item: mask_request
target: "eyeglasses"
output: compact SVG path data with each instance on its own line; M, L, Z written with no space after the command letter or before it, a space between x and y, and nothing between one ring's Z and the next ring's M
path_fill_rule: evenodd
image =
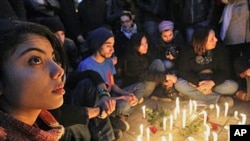
M122 23L122 24L131 22L131 20L125 20L120 22Z

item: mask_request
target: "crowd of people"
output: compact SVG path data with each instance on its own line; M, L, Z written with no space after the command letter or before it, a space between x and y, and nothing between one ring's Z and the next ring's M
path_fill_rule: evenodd
M233 107L235 98L244 102L250 101L250 40L249 9L250 3L246 0L196 0L192 1L176 0L85 0L78 2L71 0L0 0L0 121L0 140L7 140L68 141L114 141L122 137L122 133L129 130L130 126L127 120L133 113L133 109L143 102L145 98L167 102L174 100L178 97L183 100L194 99L203 105L220 104L227 102Z

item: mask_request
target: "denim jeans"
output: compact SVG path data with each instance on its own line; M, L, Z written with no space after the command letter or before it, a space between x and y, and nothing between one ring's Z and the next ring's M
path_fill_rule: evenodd
M183 94L188 96L193 99L197 100L201 102L205 102L207 104L215 104L217 103L220 96L223 95L233 95L237 90L238 89L238 85L235 81L231 80L226 80L222 83L218 85L213 88L213 92L211 94L207 95L202 94L202 93L192 86L190 85L188 81L181 78L179 78L175 84L174 87L175 85L176 90Z

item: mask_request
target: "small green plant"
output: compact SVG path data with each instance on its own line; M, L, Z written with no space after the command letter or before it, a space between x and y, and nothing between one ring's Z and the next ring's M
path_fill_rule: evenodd
M169 110L163 107L159 107L157 104L156 108L153 109L149 108L146 109L147 117L147 121L152 125L158 126L158 124L161 128L163 125L163 118L169 116L170 113Z

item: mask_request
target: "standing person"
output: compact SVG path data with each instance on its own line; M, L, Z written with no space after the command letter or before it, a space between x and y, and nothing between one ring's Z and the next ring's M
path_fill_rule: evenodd
M249 101L250 99L250 56L239 56L234 62L234 66L236 73L238 76L239 89L236 94L236 98L237 98L242 101Z
M23 0L1 0L0 3L0 18L3 19L13 19L25 21L27 20L26 13L26 11Z
M208 27L199 28L194 31L192 38L192 48L187 48L180 53L179 64L178 68L180 77L175 84L176 90L183 94L200 101L206 104L212 104L224 102L228 102L230 106L233 106L233 99L228 96L232 96L236 92L238 88L238 84L234 81L230 79L230 68L228 50L225 49L224 46L218 46L221 44L217 44L217 39L214 30Z
M122 69L123 73L122 74L123 86L128 86L139 82L143 82L145 85L145 90L144 97L148 97L150 96L157 85L162 85L165 87L171 88L175 82L176 82L177 78L175 75L169 74L166 75L166 70L163 63L161 59L154 59L152 62L148 54L148 45L146 36L142 33L136 33L132 35L128 48L129 46L129 51L126 55L124 59L124 66Z
M59 42L48 29L36 24L8 21L1 20L0 24L0 35L1 44L0 51L1 55L0 60L1 69L0 74L0 126L4 128L6 133L6 140L32 140L41 141L45 140L56 141L60 139L64 132L64 127L60 125L47 109L55 109L59 107L63 104L63 96L65 92L64 88L64 76L65 60L61 55L63 52ZM40 118L45 126L41 126L37 124Z
M104 27L100 27L91 32L87 39L85 40L87 41L90 48L93 49L93 54L85 59L81 62L80 63L78 67L78 71L90 70L94 70L98 72L102 77L106 83L108 88L108 91L111 92L111 96L116 98L117 100L116 105L116 109L114 113L114 114L117 117L110 120L112 121L117 118L121 119L126 119L131 113L131 109L138 104L140 98L141 99L142 99L144 92L144 85L140 83L129 86L123 89L122 89L115 83L114 78L116 71L113 63L111 57L114 52L114 36L110 30ZM123 121L125 122L127 126L120 130L127 131L129 128L129 124L124 120ZM113 127L118 125L114 124L113 123Z

